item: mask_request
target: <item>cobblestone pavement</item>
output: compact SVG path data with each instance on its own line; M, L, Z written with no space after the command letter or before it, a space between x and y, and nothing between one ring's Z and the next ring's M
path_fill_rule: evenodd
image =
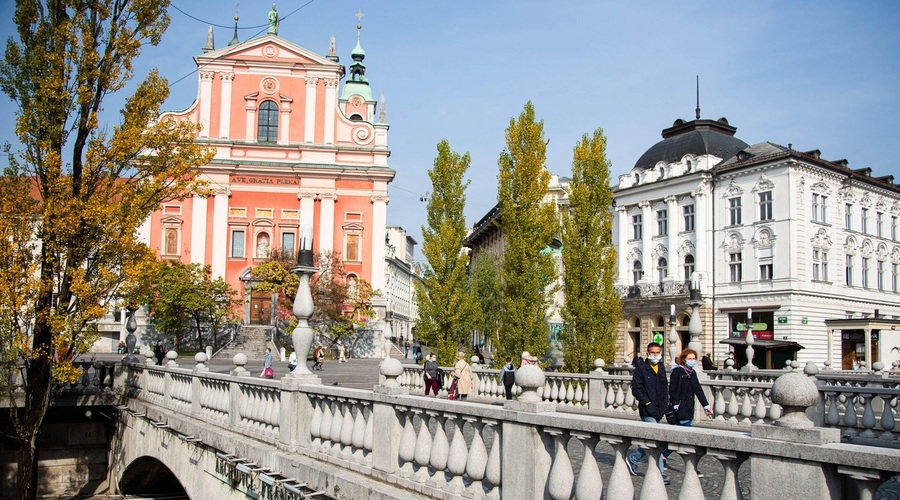
M323 384L357 389L370 390L379 380L378 366L382 359L350 359L344 364L330 359L324 363L324 370L312 372L322 379ZM724 480L723 467L713 457L703 457L699 463L699 470L703 475L701 482L707 498L718 498ZM673 453L667 460L667 474L672 482L667 488L670 498L677 498L683 480L684 462L677 453ZM614 458L611 447L601 442L596 448L595 453L604 481L608 481ZM874 497L877 500L900 500L900 474L882 484ZM750 478L750 463L748 459L739 469L738 478L745 498L752 498L752 486ZM230 359L213 359L207 363L211 371L218 373L228 373L235 367ZM573 468L576 472L581 464L580 447L570 443L570 454L573 464ZM273 365L277 379L288 373L287 363L276 360ZM251 360L246 367L255 377L262 371L262 360ZM181 368L193 368L195 362L192 357L179 357L177 362ZM120 361L121 355L96 355L96 359ZM642 478L634 478L635 498L639 497ZM486 404L503 404L499 402L470 398L468 402L482 402ZM648 465L646 460L640 464L639 471L642 476ZM490 446L493 436L485 435L486 445ZM467 425L464 431L471 440L471 428ZM400 358L405 364L412 360ZM312 362L308 362L306 366L311 367Z

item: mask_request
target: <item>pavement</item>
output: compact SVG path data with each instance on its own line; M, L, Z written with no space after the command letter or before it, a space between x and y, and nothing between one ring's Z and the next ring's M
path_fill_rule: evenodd
M355 389L370 390L378 383L380 358L358 358L341 363L335 360L326 360L322 370L313 372L322 380L323 385L333 385ZM707 498L713 498L719 496L724 480L723 468L714 457L706 456L699 461L699 471L703 476L700 480ZM666 488L670 495L676 495L680 490L683 478L684 462L677 453L673 453L667 460L667 474L671 479L671 484ZM883 483L873 498L877 500L900 500L900 476L895 476ZM595 455L604 477L608 477L613 464L614 457L612 448L600 442L595 451ZM752 499L752 490L750 478L750 460L740 466L738 474L743 496ZM235 366L231 359L213 359L206 363L212 373L229 373ZM116 354L89 354L81 357L81 360L95 359L99 361L121 361L122 355ZM257 377L263 371L263 360L249 360L245 368ZM273 364L276 379L288 373L287 362L276 359ZM180 368L193 368L196 363L192 356L183 356L176 360ZM580 447L575 447L571 452L574 470L578 470L581 460L579 453ZM501 404L492 399L480 401L476 398L469 398L468 402L482 402L486 404ZM639 475L643 475L648 465L645 459L639 466ZM395 357L405 364L412 363L412 358L397 356L395 351ZM639 498L641 481L635 481L635 498ZM312 361L307 361L307 367L312 368Z

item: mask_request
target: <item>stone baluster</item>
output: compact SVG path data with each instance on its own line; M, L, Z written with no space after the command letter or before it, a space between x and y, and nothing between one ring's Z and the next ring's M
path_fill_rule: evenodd
M603 483L594 452L600 437L585 432L571 431L570 436L577 438L582 446L583 457L581 466L579 471L577 484L575 486L575 500L586 500L602 497L603 491Z
M883 433L878 437L883 440L893 442L896 436L892 432L895 426L895 420L893 414L894 410L891 404L895 397L893 395L885 394L880 396L883 401L882 415L881 416L880 423Z
M719 497L720 500L743 500L743 494L738 479L738 471L742 463L748 458L748 454L729 450L715 450L708 453L718 460L723 467L723 482ZM766 479L760 479L762 482ZM754 486L757 485L753 482Z
M445 429L446 419L441 411L426 411L432 421L436 422L434 437L432 441L428 462L435 471L433 478L432 485L438 488L442 488L446 482L446 477L444 473L448 463L450 446Z
M323 409L322 419L320 423L320 432L321 440L319 449L315 451L326 452L331 448L331 429L333 417L332 408L332 404L333 398L327 397L322 400L323 404L322 411Z
M725 395L725 390L723 386L712 386L713 396L713 400L714 420L719 421L724 421L726 409Z
M364 463L365 437L367 425L366 414L366 403L362 402L356 402L357 411L353 423L350 439L350 443L353 449L352 460L356 463Z
M587 380L576 379L574 384L575 386L570 399L573 401L575 406L580 407L589 407L589 401L587 401L587 396L588 392L583 390L587 385Z
M665 443L651 439L633 439L632 444L644 449L648 456L648 465L644 476L644 480L641 487L640 500L649 500L663 498L667 498L666 488L659 465L660 457L666 447Z
M839 393L835 391L830 391L825 393L826 397L827 410L825 416L824 423L829 426L836 427L840 424L840 417L838 408L839 404Z
M856 426L858 421L855 403L856 396L852 394L848 395L843 393L845 400L845 405L843 423L844 429L844 436L849 439L857 437L858 433L856 430Z
M488 456L483 437L483 430L484 424L479 418L473 417L463 417L473 427L473 437L468 452L466 467L466 473L473 482L473 491L483 491L481 483L485 476L485 472L487 464Z
M614 409L618 410L619 406L616 402L617 392L616 387L617 383L613 381L608 382L601 382L605 384L608 383L611 387L606 391L605 404L605 409ZM624 397L622 401L624 404Z
M351 458L353 451L353 443L352 438L356 420L353 416L353 410L358 406L358 401L352 400L347 400L344 405L344 411L340 433L340 442L342 446L341 455L341 459L348 460Z
M699 475L699 461L706 453L705 448L691 445L679 444L670 444L668 448L679 454L682 458L684 462L684 474L682 482L682 486L678 498L681 499L698 499L702 500L705 498Z
M731 388L728 392L730 393L726 414L726 420L732 423L736 423L738 420L737 416L739 415L739 405L737 401L736 393L736 389Z
M429 427L428 415L422 410L413 408L411 411L418 417L420 424L416 441L414 458L419 467L413 479L420 483L425 484L429 483L430 478L428 472L432 442L433 441Z
M399 445L398 453L401 464L398 472L400 476L406 478L411 477L414 471L413 464L415 460L416 448L416 435L413 423L413 413L407 407L398 407L396 410L402 414L404 423Z
M750 395L753 389L747 388L743 388L739 389L741 394L740 414L743 419L749 419L753 415L754 411L754 406L751 400Z
M313 450L317 450L321 445L323 440L323 436L321 433L321 425L323 417L323 408L325 404L323 398L316 396L311 396L311 400L313 407L313 411L310 426L310 445Z
M465 489L463 477L466 471L466 463L468 451L465 439L463 435L463 429L465 422L460 418L449 413L447 417L454 429L453 436L451 440L447 469L451 475L451 480L445 485L444 490L453 494L461 494Z
M374 435L374 408L366 404L368 408L368 417L366 421L364 438L363 439L363 449L367 452L371 453L373 451ZM396 412L394 415L394 419L396 419Z
M857 498L860 500L873 500L880 485L884 480L883 474L879 471L862 468L846 466L837 466L838 473L846 476L854 480L847 483L853 483L856 487Z
M873 439L876 436L874 430L876 424L876 420L872 406L873 395L862 393L859 397L860 402L863 407L862 425L864 430L860 435L860 437Z
M553 437L554 449L552 463L547 481L547 490L551 499L556 500L569 500L572 496L574 492L574 472L566 448L569 437L568 432L562 429L548 427L543 431Z
M501 446L502 440L501 427L496 420L490 419L484 419L483 421L486 426L492 430L492 441L485 470L485 478L492 488L488 495L488 498L496 499L500 499L500 485L502 484L501 467Z
M343 408L344 402L335 398L329 433L329 437L331 444L331 449L327 451L334 456L338 456L341 450L341 432L344 418Z
M608 485L606 492L606 500L633 500L634 494L634 486L626 462L625 462L630 442L618 436L606 435L600 435L600 439L608 444L613 448L614 462Z
M764 420L768 413L768 409L766 405L765 396L766 389L754 389L753 391L756 397L755 408L753 414L757 420Z

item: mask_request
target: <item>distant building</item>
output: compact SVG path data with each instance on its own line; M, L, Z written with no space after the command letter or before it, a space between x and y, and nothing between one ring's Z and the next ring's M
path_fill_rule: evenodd
M201 176L215 192L211 197L196 195L181 202L164 203L144 225L140 236L165 259L210 265L214 277L224 277L244 298L244 323L271 323L273 306L270 294L254 292L251 269L266 260L276 250L294 254L299 248L301 227L312 226L314 250L339 253L350 276L368 280L375 289L385 289L385 244L387 187L396 174L388 165L388 130L382 101L380 113L365 74L364 53L358 33L348 72L339 62L332 37L330 52L324 57L279 37L276 32L238 43L237 35L227 47L215 49L211 29L204 52L196 56L199 88L196 101L183 111L166 113L161 118L190 121L202 125L197 141L216 150L215 159L200 168ZM379 317L384 317L384 299L375 304Z
M385 284L382 295L386 301L385 321L389 324L394 338L401 342L413 339L418 316L415 282L422 280L421 267L414 264L414 253L416 242L402 227L388 226L386 232L385 245Z
M768 142L750 146L734 136L736 130L724 118L716 121L699 119L690 122L679 120L662 132L663 140L646 151L614 189L615 219L613 229L618 251L618 286L623 298L624 319L620 328L620 359L629 359L658 333L664 334L664 352L668 352L670 304L676 305L677 349L688 344L688 281L694 272L699 274L704 332L702 338L704 352L713 352L720 365L727 350L734 349L740 365L745 364L746 331L754 329L755 366L781 368L788 359L821 363L829 359L833 368L851 368L857 358L890 362L898 357L889 352L900 344L900 331L877 329L900 320L900 190L892 176L876 177L868 168L852 170L846 160L826 161L817 150L803 152ZM827 320L877 318L884 320L864 331L859 322L844 323Z

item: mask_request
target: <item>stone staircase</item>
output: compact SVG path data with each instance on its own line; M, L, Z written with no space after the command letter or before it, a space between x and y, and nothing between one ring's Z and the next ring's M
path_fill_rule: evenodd
M234 342L214 356L217 359L232 359L234 355L241 353L245 354L249 360L260 360L265 358L265 351L267 347L273 347L273 356L277 357L277 353L274 352L274 348L270 340L274 331L274 326L264 325L242 325L238 331Z

